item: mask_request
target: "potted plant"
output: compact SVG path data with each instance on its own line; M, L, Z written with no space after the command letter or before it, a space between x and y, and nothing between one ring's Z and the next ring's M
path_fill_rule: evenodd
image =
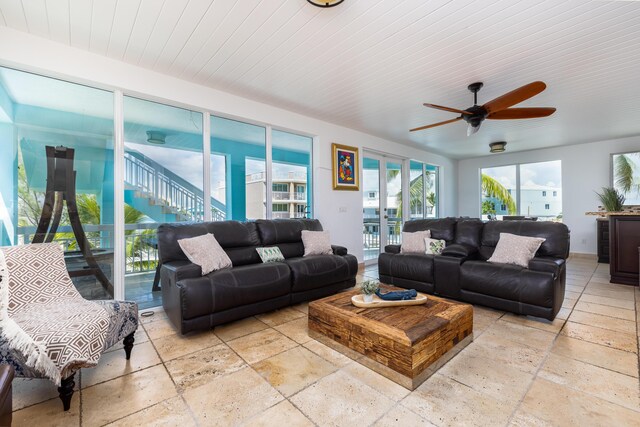
M596 193L605 210L609 212L617 212L622 211L625 199L625 195L612 187L602 187L602 193Z
M378 291L379 287L379 282L374 280L368 280L362 283L362 291L364 295L364 302L372 302L373 300L373 295Z

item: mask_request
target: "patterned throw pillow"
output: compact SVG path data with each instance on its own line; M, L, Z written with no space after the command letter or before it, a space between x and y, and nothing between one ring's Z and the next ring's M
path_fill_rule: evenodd
M285 259L279 247L276 246L274 247L256 248L256 252L257 251L263 263L267 263L284 261Z
M425 254L426 250L425 241L426 238L430 238L431 236L430 230L424 230L426 231L408 232L402 232L402 236L401 253L421 254Z
M304 247L304 256L329 254L333 254L330 242L329 231L314 231L302 230L301 236Z
M202 269L202 276L216 270L232 267L232 262L226 253L215 238L213 234L210 233L200 236L178 240L178 243L189 260L193 263L199 265Z
M424 241L426 249L425 253L428 254L440 255L444 249L446 244L445 240L439 239L425 238Z
M542 238L521 236L508 233L501 233L493 255L486 261L494 263L501 263L517 265L528 269L529 261L533 258L541 245L546 239Z

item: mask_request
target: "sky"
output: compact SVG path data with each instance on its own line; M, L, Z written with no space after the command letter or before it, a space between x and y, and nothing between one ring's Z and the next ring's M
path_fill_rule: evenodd
M561 189L562 185L561 174L561 161L554 161L524 164L520 164L520 180L522 188L527 188L548 187ZM509 166L486 168L482 169L482 172L496 179L509 189L516 189L516 168L514 164Z

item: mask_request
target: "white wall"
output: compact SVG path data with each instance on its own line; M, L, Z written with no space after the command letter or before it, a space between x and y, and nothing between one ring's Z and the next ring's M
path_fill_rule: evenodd
M119 89L127 94L177 105L250 120L315 135L317 142L314 147L314 185L315 215L331 233L333 242L345 246L361 260L363 256L362 243L362 192L333 191L331 179L331 156L330 147L333 142L385 152L441 166L440 195L442 216L456 215L458 200L455 196L457 185L457 161L421 150L402 145L357 131L296 113L175 78L33 36L0 26L0 65L112 90Z
M611 186L611 154L616 153L640 150L640 136L627 138L508 154L504 154L461 160L458 165L458 178L459 182L458 203L460 215L478 216L480 209L480 168L499 166L521 163L528 163L557 160L562 160L562 201L563 221L571 229L571 252L596 254L597 250L595 216L585 216L586 211L596 211L599 204L595 191L600 191L602 187Z

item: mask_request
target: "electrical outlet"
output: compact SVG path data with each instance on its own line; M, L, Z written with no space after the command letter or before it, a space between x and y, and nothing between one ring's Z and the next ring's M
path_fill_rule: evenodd
M581 245L586 245L587 243L587 239L582 239L581 243L583 244Z
M347 211L347 207L343 206L340 206L339 209L339 213L346 213Z

